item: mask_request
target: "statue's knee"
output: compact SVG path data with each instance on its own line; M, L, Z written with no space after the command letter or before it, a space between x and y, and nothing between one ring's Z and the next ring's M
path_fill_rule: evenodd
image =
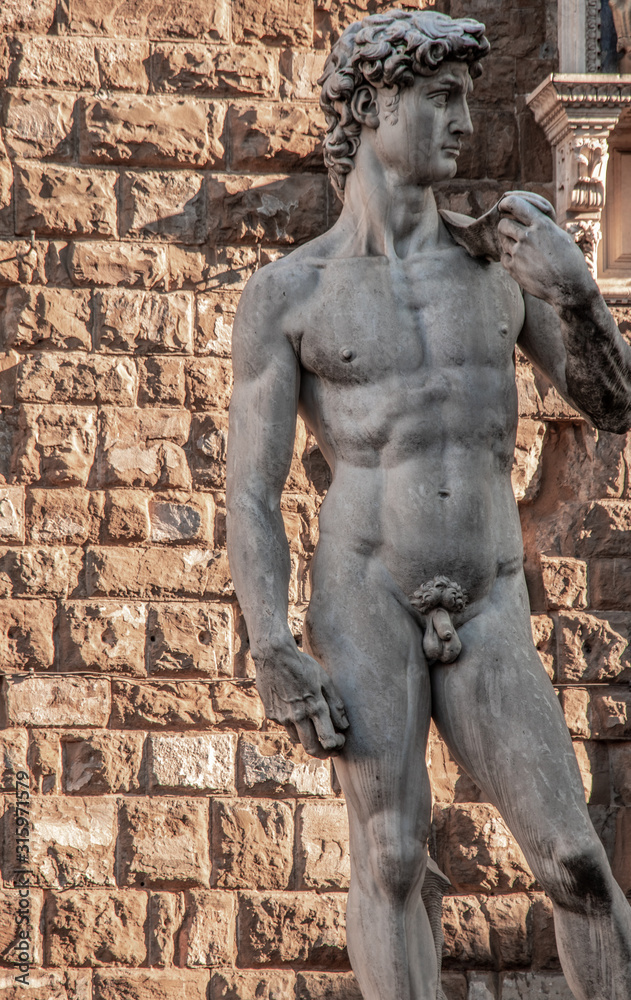
M392 838L387 844L382 841L373 842L371 857L372 876L381 890L391 899L406 899L415 888L421 886L427 858L427 852L424 841L405 837L400 839Z
M544 887L554 903L567 909L580 912L597 909L609 909L612 902L612 877L603 848L599 843L592 843L570 850L566 847L558 852L551 866L548 878L543 879Z

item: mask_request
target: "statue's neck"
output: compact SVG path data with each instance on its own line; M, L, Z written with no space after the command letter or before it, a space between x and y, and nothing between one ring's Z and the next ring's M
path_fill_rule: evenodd
M361 156L361 146L354 168L346 177L343 209L336 228L344 234L349 256L386 256L392 259L403 259L437 244L440 238L440 221L431 185L422 186L406 182L373 158Z

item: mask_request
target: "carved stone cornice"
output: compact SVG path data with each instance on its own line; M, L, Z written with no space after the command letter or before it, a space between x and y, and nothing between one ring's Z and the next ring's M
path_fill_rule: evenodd
M582 74L550 74L526 99L537 121L542 127L552 146L557 145L576 128L591 132L612 130L624 110L631 107L631 75L586 73Z
M542 127L554 152L555 174L555 204L558 222L570 232L583 251L592 272L596 275L598 252L601 236L601 218L606 198L606 181L609 152L609 135L626 109L631 109L631 75L585 73L581 74L550 74L526 99L537 121Z

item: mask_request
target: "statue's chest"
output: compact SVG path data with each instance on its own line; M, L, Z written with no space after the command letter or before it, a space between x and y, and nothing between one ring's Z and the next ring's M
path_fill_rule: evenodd
M331 262L323 269L316 293L304 307L297 310L293 321L299 334L301 364L308 370L328 381L364 383L395 375L411 378L424 376L433 370L451 367L489 365L503 367L510 360L521 324L519 309L522 300L501 276L473 263L455 274L448 268L450 254L443 254L440 268L434 263L409 263L394 267L384 258Z

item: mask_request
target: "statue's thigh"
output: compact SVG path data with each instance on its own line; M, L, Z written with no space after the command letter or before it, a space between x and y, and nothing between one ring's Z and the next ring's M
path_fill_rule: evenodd
M332 677L345 705L350 724L343 753L335 759L335 767L350 807L361 819L381 811L393 810L410 814L413 821L424 825L429 814L430 794L425 762L425 751L431 714L429 671L423 654L421 630L388 589L366 576L354 587L344 579L335 581L325 590L316 590L312 599L305 627L305 646Z
M562 829L592 836L579 769L559 701L532 642L528 619L516 603L512 606L507 594L459 630L464 649L455 664L431 667L433 716L451 752L491 801L496 804L528 856L536 856L542 845L556 841Z

